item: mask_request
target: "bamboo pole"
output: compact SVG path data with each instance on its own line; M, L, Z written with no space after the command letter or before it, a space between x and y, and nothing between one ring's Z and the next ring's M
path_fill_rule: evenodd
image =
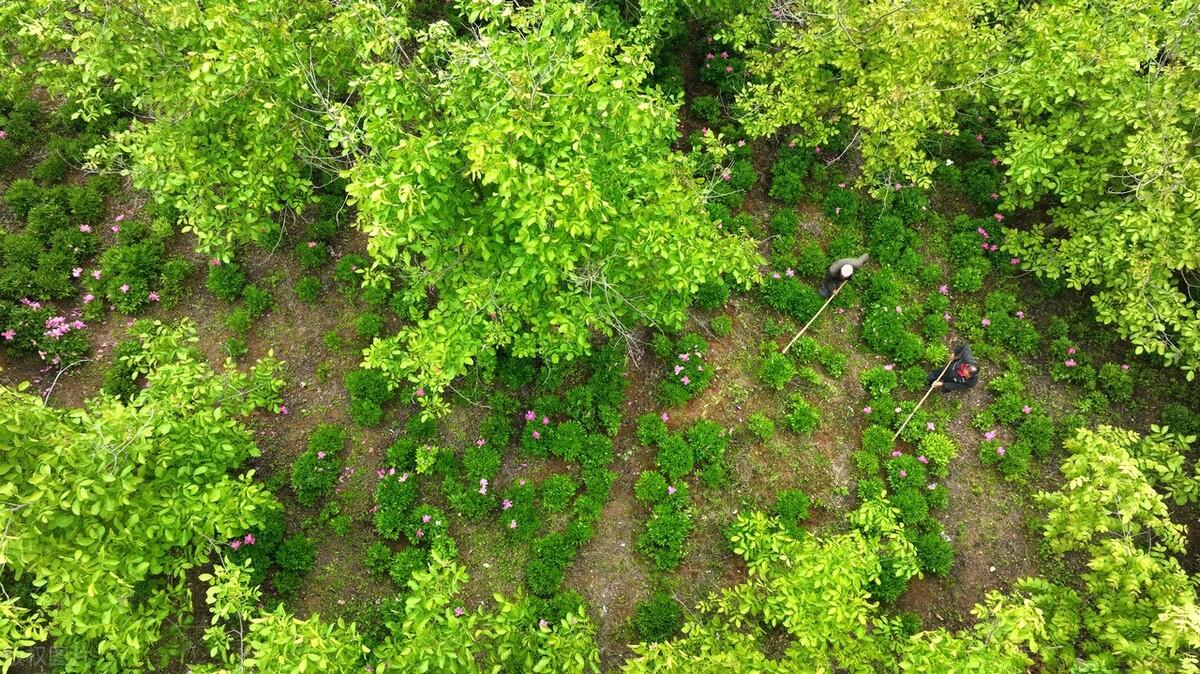
M958 356L952 356L951 360L948 362L939 375L931 385L925 394L905 420L893 436L892 441L894 443L916 412L929 396L945 374L948 369Z
M835 289L819 310L809 320L785 347L782 351L783 355L787 353L791 347L804 333L813 323L816 319L833 300L837 295L845 284L850 279L845 279Z

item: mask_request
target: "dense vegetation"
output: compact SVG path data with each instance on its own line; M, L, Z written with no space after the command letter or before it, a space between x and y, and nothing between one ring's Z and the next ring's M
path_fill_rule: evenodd
M1150 673L1200 671L1200 610L1187 528L1200 500L1196 372L1200 367L1200 131L1200 11L1192 2L780 2L346 1L11 0L0 7L0 264L0 671L94 672L747 671ZM979 388L917 402L959 341L969 341L985 372ZM1036 558L992 578L965 567L969 531L988 530L990 551L1021 542ZM869 252L871 261L827 303L816 291L830 260ZM1012 513L991 502L1015 494Z

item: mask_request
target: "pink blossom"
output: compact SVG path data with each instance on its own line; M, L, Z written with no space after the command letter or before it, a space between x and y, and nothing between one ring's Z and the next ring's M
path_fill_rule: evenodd
M918 461L923 464L928 464L928 458L923 455L921 455L917 457Z
M1022 413L1025 414L1029 414L1032 412L1032 408L1028 405L1026 405L1022 407Z
M516 520L512 519L509 524L509 528L512 529L516 529L518 525Z
M999 164L999 160L997 158L993 158L990 163L992 164L990 165L994 167Z
M88 293L90 294L85 294L82 299L85 304L94 301L95 298L93 294Z
M120 231L120 226L118 225L112 225L110 229L111 229L112 232L116 233Z
M787 268L785 271L785 275L788 277L794 277L795 275L795 271L791 268Z
M385 470L381 468L376 470L377 479L378 478L382 478L386 476L387 474Z
M1014 257L1010 259L1010 264L1016 266L1014 265L1019 265L1021 261L1020 258Z
M883 369L887 371L893 371L894 369L894 364L892 363L888 363L883 366Z
M983 138L982 134L977 134L975 137L977 141L982 142Z
M669 416L667 412L663 412L660 417L663 422L665 422L669 421Z
M1000 197L998 193L991 193L989 197L993 200L999 200Z
M547 416L543 416L541 420L542 425L545 426L549 424L549 420Z
M691 382L690 378L686 375L684 375L680 380L683 385L686 386L690 384Z
M1003 446L999 446L996 450L997 455L1002 457L1006 454L1006 450Z
M546 629L549 627L549 623L544 619L540 619L538 623L539 628L542 629Z
M475 441L476 446L478 447L482 447L485 443L486 441L482 438L480 438Z
M989 441L994 439L996 436L996 430L988 430L984 435L984 439Z
M706 60L713 60L716 56L712 53L710 52L706 54Z
M424 387L419 387L415 392L415 397L420 398L424 397L426 394Z
M308 241L307 243L307 247L310 248L314 248L318 245L316 241Z
M985 317L981 321L981 325L985 327L989 326L991 323L990 319L989 319Z
M4 337L5 341L14 341L16 334L13 329L9 328L2 333L0 335Z
M722 59L728 59L729 55L727 51L722 51L720 55Z
M977 233L978 233L985 238L989 238L989 234L984 228L980 227L977 228Z
M991 244L988 249L992 252L994 252L998 250L998 244Z
M86 224L84 224L79 226L79 230L83 233L90 233L92 230L91 226Z
M1019 310L1015 312L1015 316L1019 319L1023 319L1025 318L1025 314L1023 311Z
M78 278L82 275L83 269L78 267L72 269L72 273L71 274L73 278Z
M865 414L871 414L872 410L872 406L866 406L862 408L862 412Z
M819 146L815 146L814 149L814 153L817 154L821 154L823 149Z
M725 72L727 73L731 73L734 71L733 70L732 66L726 66L725 68Z
M948 295L949 291L948 286L944 284L939 287L938 292L943 295Z
M519 480L519 485L521 486L525 486L526 484L526 480L523 478Z
M155 291L151 291L148 295L148 299L152 302L158 302L160 299L159 294Z
M454 610L454 614L455 616L460 617L465 614L465 612L464 608L460 606L461 607L456 607Z
M903 478L907 477L908 474L906 470L901 469L899 472L899 477Z
M778 280L782 278L781 274L778 272L773 272L772 274L772 278L776 280Z
M486 495L487 491L488 484L488 480L486 478L482 478L479 482L480 486L479 491L480 494Z
M215 257L210 259L210 265L213 266L220 266L222 261L218 258L215 258Z
M535 440L540 440L541 435L539 431L536 430L531 433L531 437Z
M677 490L674 486L668 486L667 491L668 494L671 495L675 494Z
M936 430L936 424L933 422L927 422L926 426L928 431L932 431Z
M1127 364L1122 364L1121 367L1122 370L1125 371L1129 370L1130 368L1131 367Z
M326 456L326 452L322 451L318 451L317 454L317 458L320 459L324 459Z
M1077 364L1075 360L1070 358L1064 361L1064 365L1069 368L1075 367Z
M689 360L690 359L690 355L686 353L680 353L682 354L678 354L678 359L685 362Z
M279 414L285 416L287 416L289 413L288 407L285 405L281 405L279 409Z
M502 508L503 510L507 510L514 506L510 499L504 499L502 503Z
M985 242L980 244L982 250L987 251L988 249L988 244Z
M102 274L101 270L95 270L91 272L91 276L96 280L100 279Z
M903 454L901 450L896 449L898 450L894 450L890 453L892 458L897 458L899 457Z
M119 288L122 293L124 294L128 293L128 292L130 288L128 284L122 284Z
M242 539L236 539L229 543L230 547L235 550L239 549L242 545Z
M536 413L532 410L527 410L524 416L526 421L532 421L536 419Z
M740 147L744 147L745 145L745 140L740 138L737 142L737 146Z
M789 141L788 146L789 148L793 148L797 145L796 144L797 141L793 139Z
M997 212L993 214L994 219L998 222L1000 222L1004 220L1004 216L1002 214Z
M902 313L902 308L899 306L895 306L895 308L894 308L896 313Z
M680 372L684 369L684 366L680 365L676 365L674 368L674 374L679 376Z
M0 139L3 139L7 137L7 135L6 131L2 130L0 130Z
M244 538L242 542L246 545L251 545L255 544L256 540L252 533L247 533Z
M943 319L947 321L950 321L952 317L951 316L948 312L944 312L943 315Z
M426 514L422 516L422 523L428 523L432 520L431 515Z
M121 222L125 219L126 215L124 214L119 214L114 218L114 222Z
M418 538L423 538L424 534L423 529L419 528L415 531L415 536Z
M1072 346L1068 348L1067 353L1069 355L1074 355L1076 352L1076 348Z

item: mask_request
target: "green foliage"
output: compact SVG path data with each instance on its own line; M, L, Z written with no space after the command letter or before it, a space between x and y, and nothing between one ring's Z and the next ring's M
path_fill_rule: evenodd
M311 506L331 492L336 484L341 471L341 454L344 446L345 438L343 430L335 425L322 424L311 433L306 451L295 460L292 469L291 483L297 499L303 505Z
M713 318L709 323L709 328L717 338L727 337L732 333L733 329L732 319L729 316L721 315Z
M659 443L656 458L657 465L669 480L675 481L691 472L695 466L695 456L692 446L679 434L672 434Z
M775 430L775 424L770 418L760 412L750 415L746 422L747 429L763 442L769 441L774 436Z
M943 539L942 534L936 530L919 534L914 541L918 562L922 571L943 577L947 576L953 563L953 549L949 542Z
M793 432L805 434L810 433L815 430L819 422L820 416L819 410L808 402L802 395L797 393L789 397L785 412L784 421L786 427Z
M229 262L210 266L206 282L206 286L213 296L224 301L232 302L242 297L246 284L246 278L245 273L239 265Z
M659 384L658 399L667 406L679 405L695 397L709 385L713 375L712 366L706 366L705 357L708 351L708 342L696 334L690 333L673 342L667 340L668 349L666 359L670 375Z
M186 322L174 328L156 323L139 336L140 349L122 354L133 371L141 372L149 384L125 402L106 396L92 399L84 409L62 410L48 407L38 398L7 388L0 390L0 445L6 448L0 469L5 475L4 500L20 507L6 508L0 518L10 535L5 550L6 570L33 580L41 588L33 598L70 671L125 672L141 668L163 633L165 620L179 618L187 603L184 583L172 580L211 560L211 542L239 538L277 505L271 495L237 469L247 458L258 455L249 430L236 419L260 407L277 408L282 382L274 378L279 363L269 359L258 362L251 371L215 373L195 348L196 329ZM122 447L120 454L96 450L97 446Z
M802 490L784 490L777 495L774 510L774 514L787 531L794 536L800 535L803 530L803 523L807 520L810 501L809 497Z
M635 498L642 503L651 506L667 499L668 495L668 485L667 480L662 473L655 471L642 471L639 475L635 485Z
M759 379L767 386L777 391L783 390L791 381L795 377L796 371L795 365L789 357L781 353L773 352L763 358L759 367Z
M569 475L561 474L548 477L541 483L543 507L549 512L554 513L564 512L568 507L577 490L577 485Z
M659 591L655 593L648 599L640 601L635 607L633 618L633 626L640 640L644 642L660 642L669 639L678 633L683 623L683 612L681 606L669 593Z
M651 66L639 49L629 50L600 28L599 18L582 4L538 2L528 6L471 5L481 22L479 38L439 30L415 36L420 46L411 52L405 35L395 34L395 46L413 55L404 65L374 59L355 83L366 154L350 170L348 192L358 209L358 226L371 236L367 249L381 267L429 280L400 290L416 321L368 349L366 366L384 371L393 383L412 380L429 392L421 401L442 411L439 393L478 356L504 346L521 358L536 355L555 361L586 353L593 328L608 333L645 322L680 328L692 292L724 273L740 285L754 279L755 252L750 241L725 235L704 216L702 187L689 179L692 159L668 149L676 134L675 108L657 90L641 88ZM541 72L538 77L515 83L505 72ZM387 196L377 186L387 181Z
M672 500L655 505L644 530L637 540L637 549L651 559L656 569L663 571L670 571L676 568L682 560L684 553L684 545L693 527L692 515L685 509L676 506L676 502Z
M725 282L720 278L716 278L700 285L695 297L695 305L701 308L711 310L719 308L725 304L729 296L729 289Z
M320 280L310 276L305 276L295 283L294 289L297 299L302 302L312 304L318 300L323 288Z
M392 395L386 379L379 371L358 369L345 374L343 382L351 401L350 414L355 423L361 426L372 426L377 424L383 419L382 405L388 401Z

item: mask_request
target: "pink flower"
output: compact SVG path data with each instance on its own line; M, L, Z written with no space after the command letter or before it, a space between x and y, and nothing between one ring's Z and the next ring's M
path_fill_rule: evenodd
M114 218L114 222L120 222L124 220L126 216L124 215L126 214L119 214Z
M728 59L729 55L727 51L722 51L720 55L722 59Z
M488 480L486 478L482 478L479 482L480 486L479 491L480 494L486 495L487 491L488 484Z
M894 450L890 453L892 458L897 458L901 456L902 455L902 451L898 450Z
M690 358L689 354L685 353L680 353L682 354L678 354L678 359L685 362L689 360Z
M899 472L899 477L903 478L907 477L908 474L906 470L901 469Z
M91 226L86 224L84 224L79 226L79 230L83 233L90 233L92 230Z
M532 410L527 410L524 416L526 421L532 421L536 419L536 413Z
M684 366L680 365L676 365L674 368L674 374L679 376L680 372L684 369Z
M663 412L660 416L661 420L665 422L669 421L669 416L667 412Z
M4 337L5 341L14 341L16 334L13 329L9 328L2 333L0 335Z
M1125 371L1129 370L1130 368L1131 367L1127 364L1122 364L1121 367L1122 370Z
M118 225L113 225L111 226L111 230L115 233L119 232L120 230L120 226Z
M865 414L871 414L872 410L872 406L866 406L862 408L862 412Z
M236 539L229 543L230 547L235 550L239 549L242 545L242 539Z
M1076 352L1076 348L1072 346L1068 348L1067 353L1069 355L1074 355Z
M415 531L415 536L418 538L423 538L424 534L423 529L419 528Z
M1075 367L1077 364L1075 360L1070 358L1064 361L1064 365L1069 368Z
M883 365L883 369L887 371L893 371L894 369L894 364L890 363Z
M928 431L933 431L937 428L934 422L927 422L926 426Z
M159 294L155 291L151 291L148 295L148 299L152 302L158 302L160 299Z
M285 416L289 415L289 411L286 405L281 405L279 409L279 414Z
M819 146L815 146L814 149L814 153L817 154L821 154L823 149Z
M998 222L1000 222L1004 220L1004 216L1002 214L997 212L993 214L994 219Z
M796 144L797 141L793 139L789 141L788 146L789 148L793 148L797 145Z
M981 321L981 325L985 327L989 326L991 323L990 319L989 319L985 317Z
M902 308L899 306L895 306L894 309L896 313L902 313Z
M993 158L990 163L994 167L998 165L999 161L997 158Z
M996 450L997 455L1002 457L1006 454L1006 450L1003 446L999 446Z
M989 250L988 245L985 241L984 243L981 243L981 249L985 251Z
M1023 311L1019 310L1015 312L1015 316L1019 319L1023 319L1025 318L1025 314Z
M318 245L316 241L308 241L307 243L307 247L310 248L314 248Z
M713 60L716 56L712 53L710 52L706 54L706 60Z
M91 275L94 279L98 280L100 279L102 274L101 270L96 270L92 271Z
M977 141L982 142L983 138L982 134L977 134L975 137Z
M951 316L948 312L944 312L943 315L943 319L947 321L950 321L952 317Z
M521 486L525 486L526 484L526 480L523 478L519 480L519 485Z
M795 271L791 268L787 268L785 271L785 275L788 277L794 277L795 275Z
M252 533L247 533L244 538L242 542L246 545L251 545L255 544L256 540Z
M921 455L917 457L918 461L923 464L928 464L928 458L923 455Z
M740 147L744 147L745 145L745 140L740 138L737 142L737 146Z
M475 441L476 446L478 447L482 447L485 443L486 441L482 438L480 438Z
M993 440L996 436L996 431L992 430L988 430L984 435L985 440Z
M725 68L725 72L727 73L731 73L734 71L733 70L732 66L726 66Z
M465 612L464 608L460 606L461 607L456 607L454 610L454 614L455 616L460 617L465 614Z
M1010 264L1016 266L1014 265L1019 265L1021 261L1020 258L1014 257L1010 259Z
M540 440L541 435L539 431L536 430L531 433L531 437L535 440Z
M542 629L546 629L549 627L549 623L544 619L540 619L538 623L539 628Z
M503 510L507 510L514 506L510 499L504 499L502 503L502 508Z
M776 280L783 278L779 272L773 272L772 274L772 278Z
M428 523L432 520L431 515L426 514L422 516L422 523Z
M943 295L948 295L949 290L947 285L944 284L939 287L938 292Z
M128 284L122 284L119 289L124 294L128 293L128 292L130 288Z
M516 520L512 519L511 521L510 519L509 525L508 525L510 529L516 529L518 525Z
M998 250L998 244L991 244L988 249L992 252L994 252Z
M218 258L215 258L215 257L210 259L210 265L213 266L220 266L222 261Z
M677 490L674 486L668 486L667 491L668 494L671 495L675 494Z
M83 269L78 267L72 269L72 277L78 278L82 275Z
M980 227L977 228L977 233L978 233L985 238L989 238L989 234L984 228Z
M317 458L320 459L324 459L326 456L326 452L322 451L318 451L317 454Z
M381 468L376 470L377 479L378 478L382 478L386 476L387 474L386 470L385 470Z
M3 139L7 137L7 135L6 131L2 130L0 130L0 139Z
M93 294L88 293L90 294L85 294L83 297L83 301L85 304L94 301L95 298Z
M545 426L549 424L549 420L547 416L543 416L541 420L542 425Z
M681 383L685 386L689 385L691 382L690 378L686 375L685 375L680 379Z
M420 387L416 390L415 395L417 398L421 398L425 396L426 394L424 387Z

